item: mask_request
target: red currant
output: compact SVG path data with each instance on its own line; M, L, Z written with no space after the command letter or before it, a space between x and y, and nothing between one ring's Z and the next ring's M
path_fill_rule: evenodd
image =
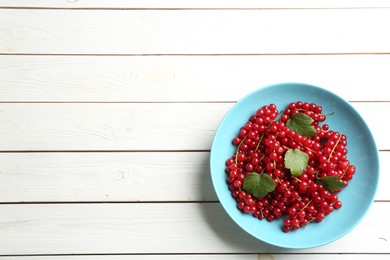
M260 220L265 219L269 221L285 217L282 228L283 232L288 232L299 229L312 222L320 222L336 209L340 209L342 205L336 194L342 190L328 191L317 179L327 176L336 176L346 186L356 172L356 168L347 158L347 137L331 129L327 123L323 123L328 115L322 113L322 107L313 103L298 101L290 103L277 120L278 110L275 104L264 106L258 109L239 130L236 136L232 139L232 143L236 148L236 153L225 161L225 169L228 187L231 191L232 197L236 200L238 209L245 213L251 214ZM256 198L251 194L243 190L243 184L247 175L254 172L269 175L275 185L275 190L269 193L263 198ZM298 176L292 176L290 170L285 168L285 153L291 149L298 149L307 154L309 159L306 169ZM313 121L312 125L317 135L313 137L308 137L289 128L285 125L297 112L310 117Z

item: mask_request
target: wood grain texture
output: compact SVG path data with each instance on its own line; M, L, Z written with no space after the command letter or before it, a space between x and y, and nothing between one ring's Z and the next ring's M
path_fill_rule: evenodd
M390 95L384 90L390 86L388 71L390 64L390 55L350 55L274 56L153 56L131 57L105 56L0 56L0 101L10 102L153 102L236 101L247 93L264 86L281 82L305 82L323 87L350 101L390 101Z
M256 259L261 260L324 259L389 259L390 225L386 225L390 210L390 191L385 185L389 183L390 157L389 121L383 119L390 107L390 96L384 90L389 87L390 36L387 32L390 21L390 2L382 0L322 0L316 1L216 0L111 0L22 0L16 1L0 0L0 260L72 259L76 260L107 259ZM272 247L256 240L239 228L228 216L218 202L211 183L208 160L212 138L221 119L237 100L250 91L269 84L292 81L305 82L324 87L348 100L366 120L376 138L381 160L381 180L375 203L359 226L340 240L319 248L293 251Z
M390 22L390 9L358 9L348 10L344 9L314 10L260 10L238 11L234 10L212 11L140 11L112 10L108 11L64 10L15 10L5 9L0 11L0 53L14 54L23 53L67 54L235 54L247 54L260 53L264 54L317 53L390 53L390 35L385 33ZM362 17L371 17L363 20Z
M8 154L0 153L0 202L22 202L45 201L49 202L70 201L202 201L217 200L211 182L209 166L209 152L183 153L178 152L160 153L149 153L32 153Z
M54 150L142 150L206 150L210 149L215 132L221 120L234 103L167 103L91 104L7 104L0 105L0 135L8 138L0 138L0 150L6 151L41 150L47 151ZM389 111L389 102L374 103L364 102L352 104L362 116L370 127L377 141L378 149L390 149L390 138L386 130L390 128L388 120L381 120L382 111Z
M76 260L126 260L130 259L137 260L144 260L157 259L168 260L172 259L175 260L183 258L193 260L197 259L202 260L214 260L212 259L221 260L294 260L298 259L303 260L312 260L314 256L318 260L328 260L330 257L334 260L367 260L368 257L373 260L388 260L389 256L388 254L346 254L299 254L295 253L290 255L286 254L272 254L263 253L259 254L212 254L190 255L186 254L172 255L107 255L101 256L97 255L91 256L69 255L65 256L24 256L0 257L3 260L35 260L39 259L60 260L69 260L67 259Z
M209 152L188 152L184 153L176 152L112 153L0 153L0 202L75 202L80 201L89 202L116 202L120 201L127 202L192 201L218 201L211 182L209 166ZM385 184L390 182L390 152L380 152L381 165L379 189L375 199L390 201L390 191Z
M361 0L352 1L348 0L317 0L319 1L301 0L292 1L284 0L277 1L255 0L226 0L222 1L214 0L189 0L185 1L175 0L166 0L162 1L156 0L112 0L108 1L102 0L69 0L65 1L57 0L20 0L16 1L8 0L0 0L0 7L18 7L71 8L348 8L377 7L390 7L389 2L385 0L373 0L369 1Z
M5 104L1 105L0 119L1 125L0 134L9 137L0 140L0 150L98 150L104 149L113 150L154 150L209 149L216 128L223 115L233 104L103 104Z
M134 253L261 253L287 253L291 251L285 249L275 248L258 241L239 228L228 216L218 203L199 204L195 203L175 204L110 204L38 205L0 205L0 254L43 254ZM383 225L383 216L390 214L390 203L375 203L364 220L351 232L341 239L325 246L306 250L294 250L295 253L390 253L390 249L388 240L390 236L390 225Z

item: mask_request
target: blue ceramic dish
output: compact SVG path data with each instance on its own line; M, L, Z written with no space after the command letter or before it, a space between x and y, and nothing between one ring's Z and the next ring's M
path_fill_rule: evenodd
M372 205L378 184L379 174L379 155L374 139L368 127L363 119L348 102L336 95L324 89L314 86L298 83L284 83L260 88L241 99L225 116L217 129L211 149L210 162L212 181L219 200L230 217L244 230L259 240L279 247L295 249L310 248L327 244L340 238L352 230L362 219ZM326 122L332 130L341 132L347 136L348 142L347 148L348 152L347 157L358 170L348 186L339 193L339 198L343 204L342 208L331 213L320 223L313 223L300 230L287 233L282 232L282 220L271 222L259 220L251 215L241 213L237 208L236 202L233 198L226 182L225 161L235 153L235 148L230 141L237 135L239 130L256 111L260 107L273 103L277 106L278 110L282 110L291 102L300 100L304 102L314 103L322 106L324 114L334 112L333 116L328 116Z

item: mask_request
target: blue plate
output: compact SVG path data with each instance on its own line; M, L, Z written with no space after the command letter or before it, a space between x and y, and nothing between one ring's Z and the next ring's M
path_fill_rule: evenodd
M259 89L246 96L233 106L225 116L217 129L211 149L210 162L212 181L218 197L223 207L230 216L240 227L253 236L265 242L279 247L296 249L316 247L329 243L343 236L353 229L362 219L372 205L378 184L379 174L379 155L374 139L366 123L350 104L338 96L322 88L300 83L286 83L269 86ZM300 100L304 102L314 103L322 106L324 113L336 112L332 116L328 116L326 122L331 129L341 132L347 136L348 142L347 148L348 152L347 157L357 169L356 173L348 186L339 193L339 198L343 204L342 208L331 213L320 223L313 223L300 230L285 233L281 230L282 220L271 222L258 219L249 214L244 214L239 211L226 182L225 161L235 153L235 148L230 141L237 135L239 130L256 111L260 107L274 102L280 112L291 102Z

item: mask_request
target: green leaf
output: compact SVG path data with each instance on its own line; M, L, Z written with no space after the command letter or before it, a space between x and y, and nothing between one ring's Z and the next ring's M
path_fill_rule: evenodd
M317 133L314 127L314 126L311 125L314 121L311 117L305 114L301 113L298 113L291 115L291 118L287 120L286 125L287 127L297 133L307 137L312 137L317 136Z
M334 191L338 190L344 187L345 185L343 182L339 181L337 176L324 176L326 177L319 178L318 181L320 183L324 186L324 188L331 192Z
M304 171L307 167L309 159L309 157L306 153L301 151L298 149L290 149L285 153L284 162L285 168L290 169L292 175L295 176L300 176Z
M243 190L251 194L257 198L261 198L265 197L268 193L274 191L275 187L275 184L272 178L268 175L263 173L259 174L255 172L252 173L246 176L243 183Z

